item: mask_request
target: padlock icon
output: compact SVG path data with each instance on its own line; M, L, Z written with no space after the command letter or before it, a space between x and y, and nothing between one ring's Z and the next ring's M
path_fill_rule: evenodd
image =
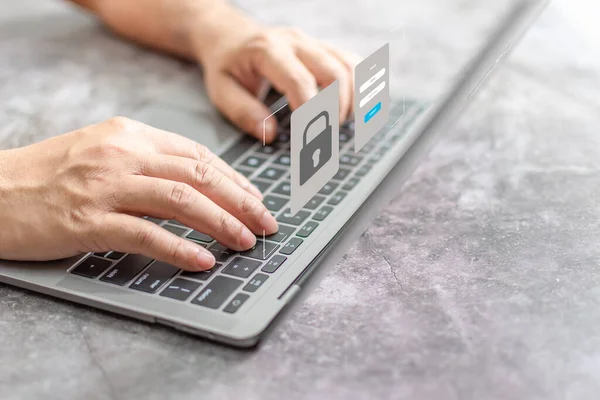
M304 185L317 171L331 159L332 153L332 127L330 123L330 114L326 111L322 111L307 124L303 134L303 145L299 153L300 163L300 186ZM326 125L324 129L310 141L307 138L309 131L313 124L324 117Z

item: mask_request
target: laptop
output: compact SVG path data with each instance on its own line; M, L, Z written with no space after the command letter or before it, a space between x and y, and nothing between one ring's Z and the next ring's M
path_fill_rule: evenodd
M315 281L315 273L336 260L330 256L350 231L360 234L364 226L356 223L367 213L374 214L383 187L400 174L404 178L417 161L425 155L439 132L448 128L493 69L520 38L546 5L546 0L518 0L450 88L434 102L412 99L405 95L392 92L389 121L358 153L353 150L354 122L343 123L339 130L339 172L294 216L287 210L290 197L290 110L285 105L285 99L272 90L264 94L264 100L279 121L279 133L275 142L268 145L242 134L213 113L202 112L212 106L194 90L165 92L159 101L145 106L134 118L160 128L178 133L205 144L253 182L265 195L265 205L279 219L279 233L266 237L259 237L254 249L238 253L214 241L210 236L187 227L176 221L146 217L171 232L204 246L215 255L218 264L208 272L186 272L140 255L111 252L81 255L68 259L49 262L24 262L0 261L0 281L27 289L153 323L238 347L255 346L307 288L308 284ZM391 181L396 186L401 182Z

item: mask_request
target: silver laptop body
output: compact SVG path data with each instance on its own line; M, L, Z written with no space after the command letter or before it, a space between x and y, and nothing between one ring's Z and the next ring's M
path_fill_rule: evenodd
M469 64L455 84L439 101L428 107L418 101L397 102L387 127L381 131L366 152L360 153L360 163L352 167L349 175L335 181L336 189L324 196L327 200L320 206L309 211L299 226L290 225L296 230L285 240L298 239L302 241L292 253L281 253L287 242L272 241L269 257L246 277L236 277L240 285L226 293L216 307L201 306L199 299L233 259L241 254L224 254L221 267L208 276L187 276L180 271L164 279L149 291L135 290L135 282L140 282L153 263L148 264L123 283L108 282L106 277L126 256L116 259L101 255L111 265L92 279L72 272L92 254L84 254L70 259L48 262L24 262L0 261L0 281L20 287L153 323L161 324L189 333L240 347L254 346L276 318L306 285L308 275L335 260L327 256L349 229L358 229L351 223L367 210L373 213L372 205L377 203L378 187L399 168L409 168L400 161L420 158L426 153L438 133L444 130L459 113L493 68L518 40L546 5L546 1L527 0L519 3L510 13L477 56ZM204 112L209 105L201 94L202 88L191 87L189 91L177 90L163 95L161 101L149 105L132 117L160 128L181 134L206 144L234 166L239 166L247 157L260 151L263 144L245 137L213 114ZM283 140L273 154L261 154L268 162L253 172L252 178L257 177L287 149ZM176 285L182 280L192 282L184 300L161 295L169 289L176 292L185 289ZM305 221L315 221L318 226L307 236L297 235ZM267 194L276 190L286 181L284 176L270 183ZM351 139L339 153L354 154ZM156 221L166 227L178 227L173 221ZM277 256L286 260L277 266L270 261ZM179 227L182 235L190 234L191 229ZM265 277L255 288L258 274ZM358 178L360 185L350 184L352 178ZM336 198L339 191L346 194L342 199ZM317 214L326 206L325 217ZM213 241L206 246L218 246Z

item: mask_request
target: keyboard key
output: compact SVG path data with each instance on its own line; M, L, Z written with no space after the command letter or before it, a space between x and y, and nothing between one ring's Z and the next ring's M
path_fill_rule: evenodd
M317 211L313 217L314 220L319 221L323 221L333 210L333 208L329 206L323 206L322 208Z
M389 139L392 144L398 141L403 135L399 133L400 134L396 134L390 137Z
M169 280L179 271L179 268L164 262L155 262L134 281L129 287L133 289L149 293L155 293Z
M281 224L279 224L279 228L277 233L268 236L264 239L276 242L282 242L286 240L288 238L292 236L295 231L296 228Z
M299 238L295 237L291 239L281 248L280 253L287 255L289 255L293 253L303 242L303 240Z
M258 153L263 154L269 155L274 154L277 150L277 148L273 146L269 145L262 146L261 144L256 150Z
M289 143L290 137L289 132L286 128L285 130L281 131L277 137L276 141L281 144L285 144ZM280 125L280 128L284 128L286 127L281 127Z
M318 225L318 223L313 221L309 221L297 232L297 236L305 238L309 236L314 230Z
M270 242L266 241L258 240L257 241L254 247L248 250L241 253L241 255L252 258L263 260L267 259L279 246L275 243Z
M217 262L223 262L229 259L232 255L236 253L235 251L224 246L219 243L215 243L215 244L208 248L208 249L214 256Z
M188 239L208 243L212 242L214 239L208 235L202 233L195 230L193 230L185 237Z
M319 196L315 196L302 208L305 208L311 210L315 210L325 199L325 197Z
M350 170L348 169L340 168L336 174L332 179L337 180L343 180L350 174Z
M376 145L369 143L365 145L364 145L360 152L361 153L363 154L372 152Z
M125 255L125 253L111 251L107 256L107 258L109 258L113 260L118 260L124 257Z
M339 186L338 183L330 182L326 184L325 184L321 190L320 189L319 194L325 195L329 195L334 192L337 187Z
M348 192L338 191L336 194L329 199L328 204L333 205L337 205L346 197L347 193Z
M272 184L272 182L267 182L259 180L252 180L251 183L257 187L261 193L263 193L267 191Z
M287 224L290 224L296 226L300 225L310 216L310 212L301 210L296 214L292 215L288 207L284 212L281 213L277 219L277 221Z
M225 301L243 282L243 281L219 275L214 278L199 294L192 302L192 303L214 309L218 309Z
M351 140L351 136L347 133L343 132L340 131L339 138L339 142L341 143L345 143Z
M345 154L340 156L340 164L342 165L357 166L362 160L362 158L358 156L347 154Z
M92 254L96 255L94 256L102 257L106 257L109 252L97 252Z
M223 264L216 263L214 267L209 270L201 271L182 271L181 276L201 281L205 281L217 271L222 265Z
M257 289L261 287L264 282L269 278L269 276L264 274L258 273L243 287L243 290L249 292L256 292Z
M266 159L254 156L248 156L241 164L241 165L246 167L253 168L257 168L263 165L266 161Z
M281 194L281 195L290 196L291 190L290 182L282 182L274 189L273 189L272 193Z
M87 258L81 263L71 271L71 273L86 277L92 279L97 277L109 268L112 264L110 261L96 257L92 256Z
M197 288L201 286L201 283L199 282L178 278L169 284L159 295L162 296L181 301L187 300L190 296Z
M183 226L185 225L176 220L169 220L168 223L174 225L179 226Z
M272 167L268 167L257 177L270 180L277 180L280 178L284 175L286 171L285 170Z
M238 293L231 301L223 310L225 312L233 314L234 313L241 307L250 296L246 294L242 293Z
M158 218L150 217L149 218L148 216L144 218L147 219L147 220L156 224L160 224L163 220Z
M367 174L370 170L372 166L372 164L367 163L359 168L356 172L356 176L362 177L363 176Z
M342 186L342 190L343 189L348 191L353 189L359 183L360 179L355 177L348 180L345 185Z
M123 286L136 276L147 266L153 261L153 259L142 255L132 254L128 254L123 260L119 262L103 276L100 280L106 282Z
M249 177L253 174L254 171L251 170L238 167L239 168L235 168L236 171L248 178Z
M287 258L281 255L276 255L270 260L269 260L261 270L261 271L269 273L272 273L276 271L287 259Z
M281 155L273 162L276 164L277 164L288 167L288 166L290 166L291 159L290 161L290 156L286 154L282 155Z
M183 236L187 230L186 228L177 227L168 225L163 225L163 228L177 236Z
M282 209L284 205L288 202L288 199L280 197L268 195L264 197L263 203L269 211L278 211Z
M377 154L375 154L369 159L368 163L372 165L376 164L377 163L381 160L382 156Z
M229 164L233 163L237 160L253 146L254 146L257 140L246 135L243 135L242 138L231 147L219 156L222 160Z
M375 154L381 157L383 157L390 149L391 148L389 144L384 143L376 152Z
M223 269L222 273L242 278L246 278L250 276L257 268L261 266L261 262L240 257L236 257Z

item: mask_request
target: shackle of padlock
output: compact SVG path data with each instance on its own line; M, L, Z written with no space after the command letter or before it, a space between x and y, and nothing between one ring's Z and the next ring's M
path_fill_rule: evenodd
M330 117L328 112L326 111L322 111L309 122L306 127L303 134L303 146L306 146L307 142L307 137L308 131L312 124L322 117L325 117L326 121L326 125L325 130L330 126Z

